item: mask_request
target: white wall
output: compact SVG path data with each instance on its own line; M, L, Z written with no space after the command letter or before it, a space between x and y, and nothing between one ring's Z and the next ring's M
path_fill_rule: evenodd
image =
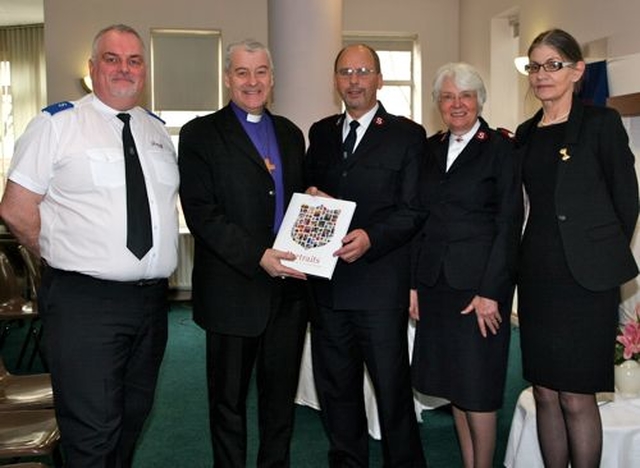
M635 279L625 284L621 289L621 293L622 301L620 309L622 314L627 317L627 320L631 319L635 309L640 303L640 278L636 277ZM630 146L636 157L635 166L637 174L640 174L640 145L640 116L635 117L628 117L622 118L630 138ZM636 261L640 264L640 233L637 228L631 245Z
M78 98L84 94L77 79L87 73L87 60L90 54L91 42L96 32L112 23L125 23L137 29L148 46L150 28L222 29L224 44L250 37L266 43L268 38L267 27L267 2L254 0L183 0L171 1L145 0L50 0L44 2L45 14L45 48L46 52L48 100L52 102Z
M515 8L519 8L520 30L520 54L524 55L530 43L537 34L552 27L559 27L568 31L582 44L606 39L608 58L640 53L640 28L637 23L640 16L640 2L625 0L538 0L534 2L525 0L460 0L461 60L467 61L477 66L485 78L490 81L491 48L490 41L491 20L504 12ZM527 98L526 77L521 76L519 92L520 120L529 115L537 108L537 102ZM499 126L499 122L491 122L491 106L487 110L490 122ZM490 96L493 103L500 100L500 96ZM640 80L636 80L638 87L635 91L640 91Z
M422 122L430 135L443 126L432 102L431 95L431 82L436 71L442 64L459 60L459 0L344 0L343 27L349 31L366 31L405 32L417 34L421 50Z
M48 98L50 102L78 98L83 94L77 78L86 73L86 64L90 51L90 41L99 29L111 23L124 22L136 28L147 42L150 28L201 28L222 30L223 44L250 36L268 44L267 0L180 0L176 1L142 0L112 0L107 2L96 0L45 0L45 37L47 58ZM422 89L423 93L422 120L430 132L441 126L439 118L433 111L430 96L432 75L439 66L449 61L457 60L459 51L458 0L398 0L391 2L384 0L344 0L343 27L349 31L414 33L418 35L422 57ZM332 63L327 63L327 73L331 73ZM304 98L300 98L300 105L304 105ZM309 88L308 93L318 92Z
M422 121L430 134L443 126L430 98L432 76L439 66L450 61L464 60L476 66L484 78L490 94L484 114L492 125L513 127L504 115L506 106L517 106L518 121L530 114L538 104L527 98L526 78L521 76L514 78L519 85L516 99L496 93L500 86L491 87L491 21L512 10L519 10L520 26L519 52L523 54L531 40L542 30L556 26L569 30L582 44L606 38L608 58L640 53L640 29L636 26L640 13L640 2L624 0L562 0L540 0L533 2L521 0L344 0L343 27L345 31L414 33L418 36L421 53ZM222 30L224 44L247 37L252 37L268 43L267 0L180 0L175 2L154 0L113 0L109 2L94 0L57 0L45 2L45 32L49 101L78 98L82 93L77 77L85 73L91 38L99 28L114 22L126 22L140 30L148 43L149 28L209 28ZM495 115L500 121L492 121L493 109L501 109Z

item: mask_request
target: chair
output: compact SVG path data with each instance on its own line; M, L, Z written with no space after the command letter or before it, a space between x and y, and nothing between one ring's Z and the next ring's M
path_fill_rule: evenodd
M30 295L30 299L34 302L37 298L37 289L39 288L41 281L42 264L40 259L23 245L18 245L18 251L24 262L28 277Z
M0 251L0 324L2 328L0 331L0 350L14 322L21 320L30 320L37 316L37 311L33 303L29 302L22 296L16 275L14 269L5 253Z
M33 409L38 408L53 408L53 395L50 376L49 374L17 375L10 374L5 368L3 360L0 355L0 411Z
M15 462L24 457L49 457L56 467L62 466L62 459L59 448L60 435L53 409L41 409L39 410L11 411L0 411L0 459Z
M34 462L29 462L25 463L19 463L6 465L2 465L2 468L49 468L48 465L43 465L45 464Z
M42 260L22 245L18 245L18 250L26 268L30 294L29 297L32 308L37 312L37 302L38 290L41 284L42 266ZM28 345L29 339L33 338L34 346L29 360L28 369L31 369L36 355L40 353L40 348L39 346L42 334L42 328L38 317L33 318L30 322L30 326L27 334L17 362L17 367L20 367ZM41 355L42 362L45 369L48 369L46 362Z

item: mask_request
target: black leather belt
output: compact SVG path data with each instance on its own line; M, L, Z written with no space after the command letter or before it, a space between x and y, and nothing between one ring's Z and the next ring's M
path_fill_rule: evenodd
M57 269L49 266L43 262L43 268L55 275L68 276L75 276L82 277L96 281L101 281L107 283L111 283L115 285L123 285L141 287L148 287L160 284L162 282L168 280L165 278L159 278L125 281L109 280L97 278L73 271Z
M157 278L155 279L150 279L140 280L130 281L120 282L123 284L142 287L156 285L165 279Z

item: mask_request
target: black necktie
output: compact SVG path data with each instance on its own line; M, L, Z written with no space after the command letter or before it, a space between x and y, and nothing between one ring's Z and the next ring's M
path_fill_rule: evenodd
M124 151L127 207L127 247L138 259L142 259L152 246L152 236L151 221L149 205L144 177L129 123L130 115L126 113L121 113L116 116L124 122L122 133Z
M356 131L359 125L360 125L358 121L354 120L350 124L350 130L348 134L343 143L343 154L344 158L350 157L353 153L357 137Z

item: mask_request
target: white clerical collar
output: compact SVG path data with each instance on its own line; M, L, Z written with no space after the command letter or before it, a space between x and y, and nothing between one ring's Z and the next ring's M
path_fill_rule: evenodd
M246 120L251 123L258 123L261 121L263 114L255 114L247 113L246 116Z

